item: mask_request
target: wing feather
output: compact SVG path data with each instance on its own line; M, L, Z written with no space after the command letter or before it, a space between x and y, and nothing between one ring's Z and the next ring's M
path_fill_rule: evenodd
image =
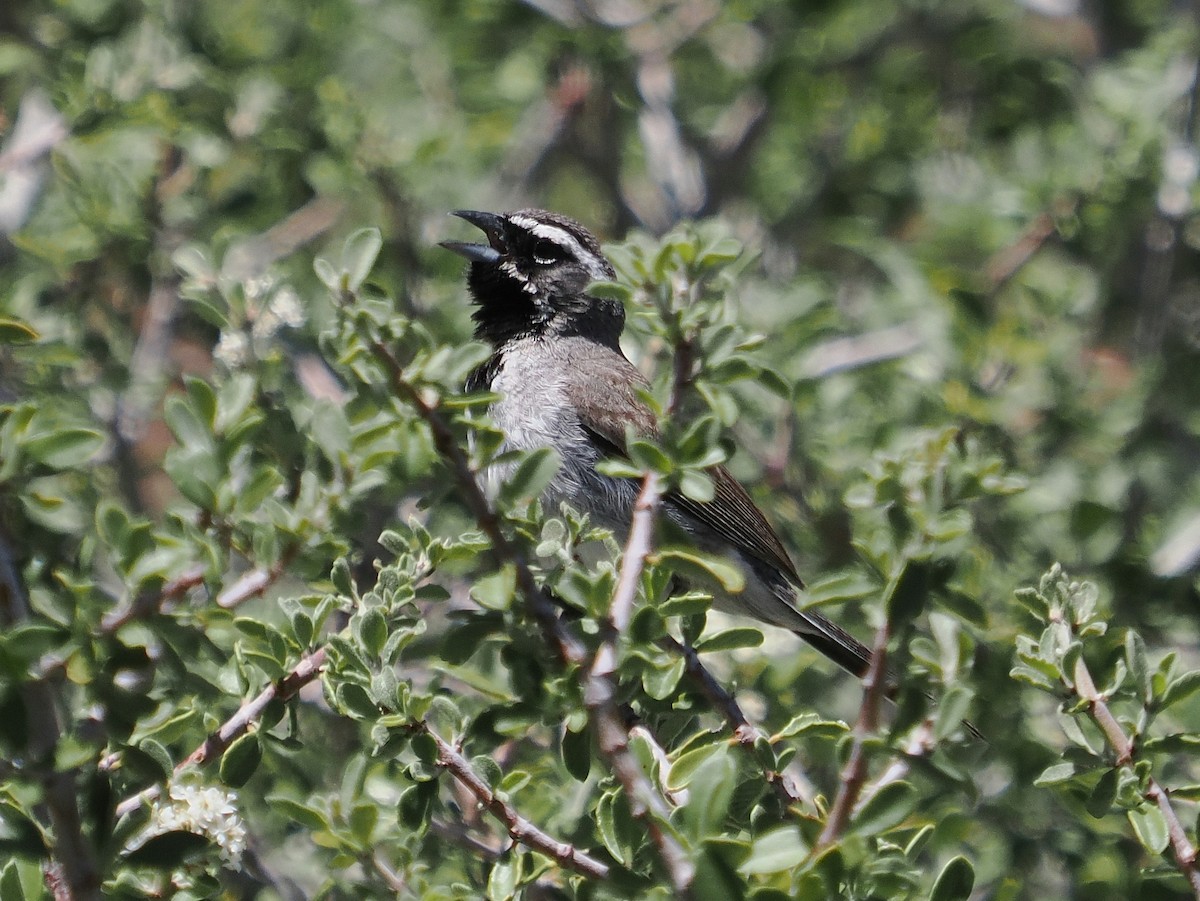
M792 561L774 530L739 482L721 465L707 470L714 483L714 498L707 502L696 501L677 491L671 491L664 497L667 502L750 557L779 570L799 588L803 585ZM568 396L589 436L610 456L627 457L626 425L632 425L634 434L655 437L659 432L656 418L638 392L647 385L639 372L621 357L627 369L623 372L614 372L611 380L574 381L567 386Z

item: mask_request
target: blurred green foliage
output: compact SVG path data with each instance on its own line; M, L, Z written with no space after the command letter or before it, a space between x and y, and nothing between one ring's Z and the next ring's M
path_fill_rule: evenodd
M515 2L11 0L0 12L0 898L43 898L64 883L79 897L674 897L667 870L593 735L577 667L563 664L520 588L525 565L571 609L565 625L594 653L617 575L614 563L579 564L580 546L612 543L575 514L530 504L554 460L530 454L498 496L498 520L516 558L495 553L431 423L440 423L474 468L494 460L499 437L461 382L486 351L472 341L460 259L434 245L458 234L446 210L544 206L574 215L606 238L631 319L625 344L667 409L673 349L686 340L700 364L682 415L632 461L702 498L705 466L725 457L776 526L809 585L808 598L866 642L887 617L900 690L877 735L855 735L861 689L789 636L712 615L701 595L671 596L671 572L734 578L717 560L669 547L650 560L630 632L620 640L617 699L636 720L629 747L672 811L662 825L686 851L702 898L1166 899L1192 897L1153 786L1165 789L1191 843L1196 841L1200 559L1200 231L1197 200L1197 21L1168 2L1037 0ZM610 869L595 879L519 841L462 786L442 740L505 806ZM168 802L138 799L170 781L179 797L217 804L225 785L250 839L239 872L222 867L240 822L224 814L189 832ZM667 637L687 640L764 734L740 745ZM864 801L832 843L821 839L856 741L868 764ZM247 730L202 766L175 770L246 702L275 685ZM319 654L321 687L293 675ZM799 800L786 804L772 780L783 774Z

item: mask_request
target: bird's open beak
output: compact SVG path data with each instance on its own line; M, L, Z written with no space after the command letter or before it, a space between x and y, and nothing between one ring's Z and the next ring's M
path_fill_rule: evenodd
M454 210L451 214L467 221L479 228L487 235L488 245L474 243L451 241L440 242L440 246L459 254L472 262L494 263L502 259L508 251L502 239L504 224L504 218L494 213L468 210Z

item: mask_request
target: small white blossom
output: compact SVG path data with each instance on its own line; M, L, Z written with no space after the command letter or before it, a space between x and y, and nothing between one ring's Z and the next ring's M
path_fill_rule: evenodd
M252 301L265 297L274 286L276 282L276 277L269 273L257 277L246 279L243 283L243 289L246 299Z
M167 799L155 804L150 824L136 844L140 844L157 835L174 831L185 831L204 836L217 845L221 860L229 869L240 869L242 856L247 846L247 832L236 805L236 793L213 786L201 786L191 783L175 783L170 787Z
M305 312L297 292L289 285L284 285L275 293L270 302L269 309L285 326L296 328L303 324L305 320Z
M220 338L214 352L214 357L226 365L233 368L241 365L247 361L248 341L245 335L239 332L229 331L222 331Z

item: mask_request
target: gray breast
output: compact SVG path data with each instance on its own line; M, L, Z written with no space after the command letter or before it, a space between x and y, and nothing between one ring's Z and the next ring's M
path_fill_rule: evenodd
M567 400L568 379L580 376L574 371L570 340L549 341L530 338L513 342L505 351L503 361L492 382L491 389L502 396L489 408L493 422L505 433L505 449L526 450L552 446L562 459L559 472L542 497L552 514L563 500L591 516L594 522L612 529L619 537L626 533L637 489L633 483L600 475L595 469L599 454ZM493 489L511 470L511 464L504 464L489 471L487 480Z

